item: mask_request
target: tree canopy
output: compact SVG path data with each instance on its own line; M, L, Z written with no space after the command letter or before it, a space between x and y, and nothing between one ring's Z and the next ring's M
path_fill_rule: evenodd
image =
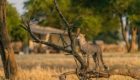
M26 33L20 26L21 23L20 16L17 11L15 7L14 7L10 4L8 4L7 7L7 25L9 30L10 36L13 42L14 41L24 41L25 40L27 36L26 37Z
M117 18L110 18L112 17L112 13L111 15L106 15L101 12L101 9L107 5L108 4L107 1L102 0L82 0L76 0L78 1L70 0L58 0L58 3L62 12L68 21L76 28L80 27L82 31L82 33L85 33L87 38L91 40L96 39L103 39L103 34L108 32L109 33L113 33L113 34L117 32L119 27L118 28L118 23ZM66 29L63 27L64 25L61 21L54 8L53 0L41 0L43 1L37 0L27 0L29 1L25 2L25 7L27 10L26 15L30 15L33 20L37 20L40 25L50 26L59 28L64 29ZM105 35L108 36L108 37L116 40L116 38L115 38L110 35ZM104 3L100 4L101 1L104 1ZM101 6L98 6L99 3ZM102 37L102 38L99 38L99 36ZM119 39L118 37L117 39ZM110 29L111 28L113 29Z

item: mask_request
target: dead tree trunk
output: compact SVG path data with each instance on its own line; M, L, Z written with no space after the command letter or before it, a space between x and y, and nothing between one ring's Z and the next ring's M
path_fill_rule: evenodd
M138 75L140 75L140 71L139 67L131 67L121 66L117 65L119 66L116 65L114 66L109 67L111 68L109 71L109 76L116 75L130 76L131 77L135 79L140 80L140 76ZM108 78L108 75L107 74L103 72L99 72L99 77L102 78ZM96 74L92 71L88 71L90 72L87 72L87 74L91 74L92 76L90 77L95 78L96 78Z
M1 55L4 68L5 73L5 77L8 79L14 80L17 74L17 67L14 55L14 52L10 43L10 39L8 34L6 22L6 7L7 1L5 0L1 0L0 3L0 27L1 41Z

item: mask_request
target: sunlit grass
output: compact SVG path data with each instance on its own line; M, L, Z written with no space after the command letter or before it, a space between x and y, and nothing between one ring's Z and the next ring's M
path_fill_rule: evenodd
M68 56L61 54L55 54L51 55L49 54L37 55L31 54L33 55L16 55L16 59L18 64L19 76L18 74L17 80L58 80L58 77L61 73L73 70L76 66L73 58L71 57L73 56ZM135 66L140 66L140 54L116 54L111 53L113 54L104 54L104 58L105 62L108 66L119 65ZM109 80L133 80L135 80L130 77L126 76L115 75L111 76ZM77 80L77 77L73 75L69 76L68 76L67 80ZM0 72L0 76L4 77L2 67L1 65ZM101 79L98 80L108 80L103 78ZM92 64L94 65L93 62Z

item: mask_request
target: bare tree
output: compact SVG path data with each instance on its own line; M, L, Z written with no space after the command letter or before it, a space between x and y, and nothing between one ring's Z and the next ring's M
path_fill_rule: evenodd
M17 67L14 55L14 52L11 45L10 39L8 33L6 19L6 8L7 0L1 0L0 3L0 34L1 40L0 41L1 51L1 55L4 68L5 76L8 80L9 79L14 80L17 74Z
M28 19L23 19L22 21L23 23L22 28L23 28L30 33L31 36L35 42L47 45L55 49L58 49L66 52L71 54L71 56L72 54L74 58L79 62L80 66L80 68L77 68L76 71L69 72L69 73L74 74L76 74L80 80L81 80L82 77L82 80L86 80L87 77L82 75L86 75L85 73L87 70L87 65L84 60L78 53L76 50L76 46L75 39L76 34L73 34L71 30L72 28L68 22L62 14L59 9L56 1L55 0L56 9L58 12L60 16L65 23L66 24L67 32L69 37L70 43L70 45L67 45L62 47L53 43L49 42L44 42L46 41L41 40L37 37L33 34L35 33L32 33L32 31L30 27L30 18ZM65 78L65 75L63 75L59 78L62 80ZM68 47L72 48L70 50L66 48ZM64 42L63 39L62 41Z

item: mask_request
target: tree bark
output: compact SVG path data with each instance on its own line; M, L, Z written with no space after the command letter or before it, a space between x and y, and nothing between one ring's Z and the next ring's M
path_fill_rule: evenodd
M137 28L136 27L132 27L131 30L132 39L131 40L130 50L128 51L133 52L135 52L137 49L137 44L136 40L137 34Z
M14 80L17 74L17 67L14 55L14 52L11 45L10 38L8 34L7 26L6 23L7 25L6 20L6 7L7 1L5 0L1 0L0 3L0 27L1 41L1 48L2 46L1 50L2 48L1 55L4 68L5 76L7 79Z

